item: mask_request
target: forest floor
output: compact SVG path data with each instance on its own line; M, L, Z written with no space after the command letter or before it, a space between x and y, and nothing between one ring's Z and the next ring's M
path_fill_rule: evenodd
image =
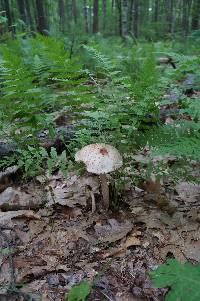
M188 261L192 263L200 262L200 185L181 181L175 184L169 179L161 183L152 180L144 183L140 188L130 185L127 176L127 184L120 201L120 208L118 212L104 211L101 207L101 196L98 177L87 174L79 176L74 172L69 173L67 181L59 172L49 178L47 185L42 177L36 177L33 182L24 183L20 179L13 182L11 176L1 185L0 202L0 263L1 267L0 280L0 301L10 300L55 301L64 301L66 294L72 286L86 280L92 281L94 287L88 301L108 300L117 301L162 301L167 290L154 288L148 275L149 271L165 262L167 258L175 258L182 262ZM148 150L144 149L135 158L136 162L148 162L149 158ZM95 195L97 209L93 214L91 211L91 191ZM199 165L193 161L193 175L199 178ZM168 162L177 159L173 157L167 157ZM166 122L173 122L171 118L166 117ZM164 111L170 107L162 107ZM193 93L191 100L196 97Z

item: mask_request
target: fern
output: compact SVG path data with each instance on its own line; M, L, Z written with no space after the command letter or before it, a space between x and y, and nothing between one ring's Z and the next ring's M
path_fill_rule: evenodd
M79 57L69 60L69 54L65 51L64 42L48 37L37 36L36 38L21 40L9 41L7 45L2 45L0 48L1 61L0 66L1 96L0 111L4 113L0 115L0 122L3 136L6 131L7 135L18 141L23 143L24 137L29 137L26 143L32 144L38 133L43 129L48 128L49 132L53 133L54 121L54 111L63 110L70 112L79 112L82 104L87 105L89 111L91 99L90 95L92 89L85 84L88 78L88 76L79 63Z

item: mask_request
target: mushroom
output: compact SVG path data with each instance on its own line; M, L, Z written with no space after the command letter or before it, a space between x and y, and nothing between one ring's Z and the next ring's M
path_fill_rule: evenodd
M121 167L123 163L122 158L120 154L117 149L110 145L102 143L98 144L91 144L84 147L75 154L75 161L84 163L88 172L93 173L99 175L100 180L101 184L101 188L103 200L103 204L106 209L108 209L109 205L109 189L106 177L106 174L116 170L120 168Z

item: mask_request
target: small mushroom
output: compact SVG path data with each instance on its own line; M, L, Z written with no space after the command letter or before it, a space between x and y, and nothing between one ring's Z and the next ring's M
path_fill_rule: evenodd
M117 149L110 145L101 143L103 144L91 144L84 147L75 154L75 161L79 162L83 162L86 166L87 171L91 173L99 175L101 184L101 188L103 200L104 207L108 210L109 204L109 189L107 181L106 176L107 173L112 172L118 169L122 166L123 163L122 158L120 154Z

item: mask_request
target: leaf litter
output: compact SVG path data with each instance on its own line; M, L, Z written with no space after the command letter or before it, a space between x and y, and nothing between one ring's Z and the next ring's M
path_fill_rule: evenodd
M124 201L129 208L118 213L103 212L99 206L97 212L91 213L91 196L87 189L94 192L96 202L100 204L100 199L98 178L90 176L80 177L72 173L68 179L63 179L61 175L53 176L46 185L35 190L34 185L38 188L38 184L30 183L20 187L8 187L0 195L0 225L1 229L0 242L1 246L0 261L0 296L6 296L12 283L18 286L18 295L23 301L30 295L35 300L64 300L66 294L73 286L87 280L94 284L89 300L145 300L163 300L167 289L160 289L154 288L147 273L171 257L183 262L189 261L194 262L200 261L199 228L199 219L195 209L178 210L180 204L190 204L199 202L199 190L188 183L181 183L174 189L173 200L177 210L172 214L160 209L152 198L152 188L159 186L155 184L144 185L143 189L131 188L124 197ZM159 193L156 188L153 192ZM12 264L9 260L12 256ZM16 292L11 293L14 297ZM51 186L51 193L48 191Z
M162 301L167 290L154 288L147 273L169 258L175 258L182 262L189 261L193 263L200 261L200 245L199 224L200 220L199 201L199 188L188 183L178 183L170 196L166 191L165 183L158 184L152 181L144 183L142 189L131 187L124 192L123 202L127 208L115 213L102 211L98 178L86 175L81 177L70 172L68 179L64 179L60 173L48 179L48 183L40 178L35 182L16 187L7 187L0 193L0 267L0 299L2 295L9 300L27 300L30 295L33 300L48 300L64 301L66 293L74 286L84 281L92 282L92 291L88 301L103 300L137 301L148 300ZM175 210L170 212L164 207L158 207L158 195L165 193L165 197L169 199ZM91 197L90 190L94 193L97 209L93 214L91 210ZM13 285L18 289L13 290Z

